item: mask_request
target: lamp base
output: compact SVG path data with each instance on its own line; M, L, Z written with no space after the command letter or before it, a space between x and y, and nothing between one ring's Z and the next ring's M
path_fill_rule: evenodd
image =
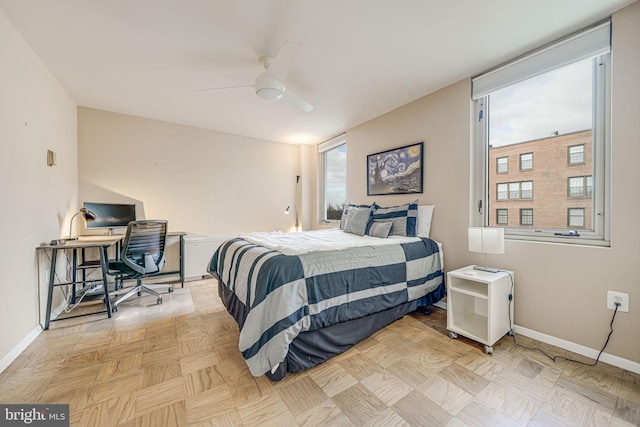
M489 267L483 266L474 265L473 268L476 270L488 272L492 273L496 273L501 271L500 269L496 268Z

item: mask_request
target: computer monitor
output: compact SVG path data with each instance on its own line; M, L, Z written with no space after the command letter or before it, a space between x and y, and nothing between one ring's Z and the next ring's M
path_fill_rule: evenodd
M110 233L112 234L114 228L122 227L126 227L130 221L136 220L136 215L135 204L95 203L97 202L84 202L84 207L88 210L92 211L96 216L95 220L86 223L85 226L88 229L110 229Z

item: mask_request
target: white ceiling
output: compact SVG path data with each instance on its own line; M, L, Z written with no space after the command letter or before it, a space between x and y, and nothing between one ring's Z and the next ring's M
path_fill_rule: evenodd
M77 105L276 141L292 143L317 143L437 90L602 19L634 0L540 0L527 2L514 0L387 0L13 0L0 0L0 8L75 100ZM196 89L253 83L256 76L264 71L258 57L267 54L274 57L286 39L303 44L286 85L316 106L311 113L302 112L283 102L268 102L257 97L249 88L231 89L202 93Z

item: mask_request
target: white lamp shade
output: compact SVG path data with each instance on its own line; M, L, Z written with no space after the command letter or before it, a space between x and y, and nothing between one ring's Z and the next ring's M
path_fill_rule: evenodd
M470 252L476 252L492 254L500 254L504 253L504 228L473 227L468 228L468 248Z

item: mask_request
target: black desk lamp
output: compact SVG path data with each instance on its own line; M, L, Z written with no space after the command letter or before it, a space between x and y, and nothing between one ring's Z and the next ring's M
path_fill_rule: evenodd
M70 229L68 237L65 238L65 240L76 240L79 238L77 237L72 237L72 228L73 222L76 216L80 214L82 214L86 222L90 222L96 219L97 215L93 212L83 207L78 212L73 215L70 221Z

